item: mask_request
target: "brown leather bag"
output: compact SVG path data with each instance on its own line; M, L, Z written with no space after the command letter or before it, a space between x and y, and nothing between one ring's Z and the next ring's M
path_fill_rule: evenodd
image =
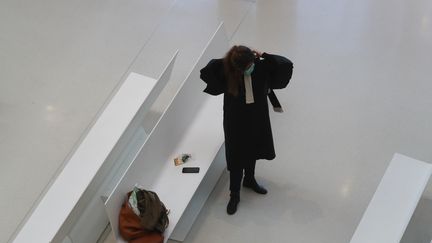
M159 200L158 196L154 197L155 193L143 190L144 192L141 196L140 202L138 203L148 207L146 211L157 211L150 214L143 212L143 214L139 216L134 213L128 202L128 199L131 193L129 192L121 208L119 218L119 232L122 237L130 243L163 243L164 239L163 232L168 225L167 211L163 203L159 201L162 206L158 206L158 203L153 199ZM147 223L144 217L148 217L149 221ZM156 216L158 220L155 220L152 216ZM146 195L144 198L142 195ZM147 201L147 203L143 202Z

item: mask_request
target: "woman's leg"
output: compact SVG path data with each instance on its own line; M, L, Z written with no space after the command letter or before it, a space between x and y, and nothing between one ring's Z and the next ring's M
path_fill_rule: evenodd
M248 162L246 167L245 168L245 177L243 182L243 186L250 188L256 192L257 193L262 194L266 194L267 192L267 190L265 188L258 184L255 178L255 172L256 160L254 160Z
M255 172L256 160L252 160L248 162L245 167L245 181L254 181L255 179L254 174L255 176Z
M229 173L230 173L230 200L227 206L227 213L231 215L235 213L237 209L237 206L240 200L240 192L241 182L243 175L243 169L231 169Z
M231 169L229 173L230 173L230 189L231 195L239 195L240 191L241 182L243 175L243 169Z

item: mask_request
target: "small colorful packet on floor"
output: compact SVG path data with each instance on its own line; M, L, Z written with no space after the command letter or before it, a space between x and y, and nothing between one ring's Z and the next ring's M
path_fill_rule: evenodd
M182 154L178 156L174 159L174 163L176 167L177 166L185 163L191 158L191 154Z

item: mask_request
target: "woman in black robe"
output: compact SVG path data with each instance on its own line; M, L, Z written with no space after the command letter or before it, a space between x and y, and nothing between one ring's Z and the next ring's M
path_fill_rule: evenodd
M244 46L233 46L223 59L213 59L201 71L200 77L207 85L204 92L213 95L224 94L224 115L223 124L224 130L227 168L230 173L230 200L227 207L227 214L235 214L240 198L240 187L244 172L243 186L250 188L259 194L266 194L267 190L257 183L254 176L256 160L261 159L271 160L275 158L275 154L267 98L268 94L274 99L273 89L280 89L285 88L291 78L293 66L292 62L285 57L254 51Z

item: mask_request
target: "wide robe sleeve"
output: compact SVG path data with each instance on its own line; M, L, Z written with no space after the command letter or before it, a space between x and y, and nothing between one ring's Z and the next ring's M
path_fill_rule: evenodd
M225 92L225 83L223 75L223 66L222 59L212 59L205 67L200 70L200 77L207 85L203 92L205 92L211 95L219 95Z
M261 57L263 58L270 76L269 83L269 89L280 89L285 88L288 84L292 76L293 68L293 63L288 59L282 56L267 53L263 53Z

